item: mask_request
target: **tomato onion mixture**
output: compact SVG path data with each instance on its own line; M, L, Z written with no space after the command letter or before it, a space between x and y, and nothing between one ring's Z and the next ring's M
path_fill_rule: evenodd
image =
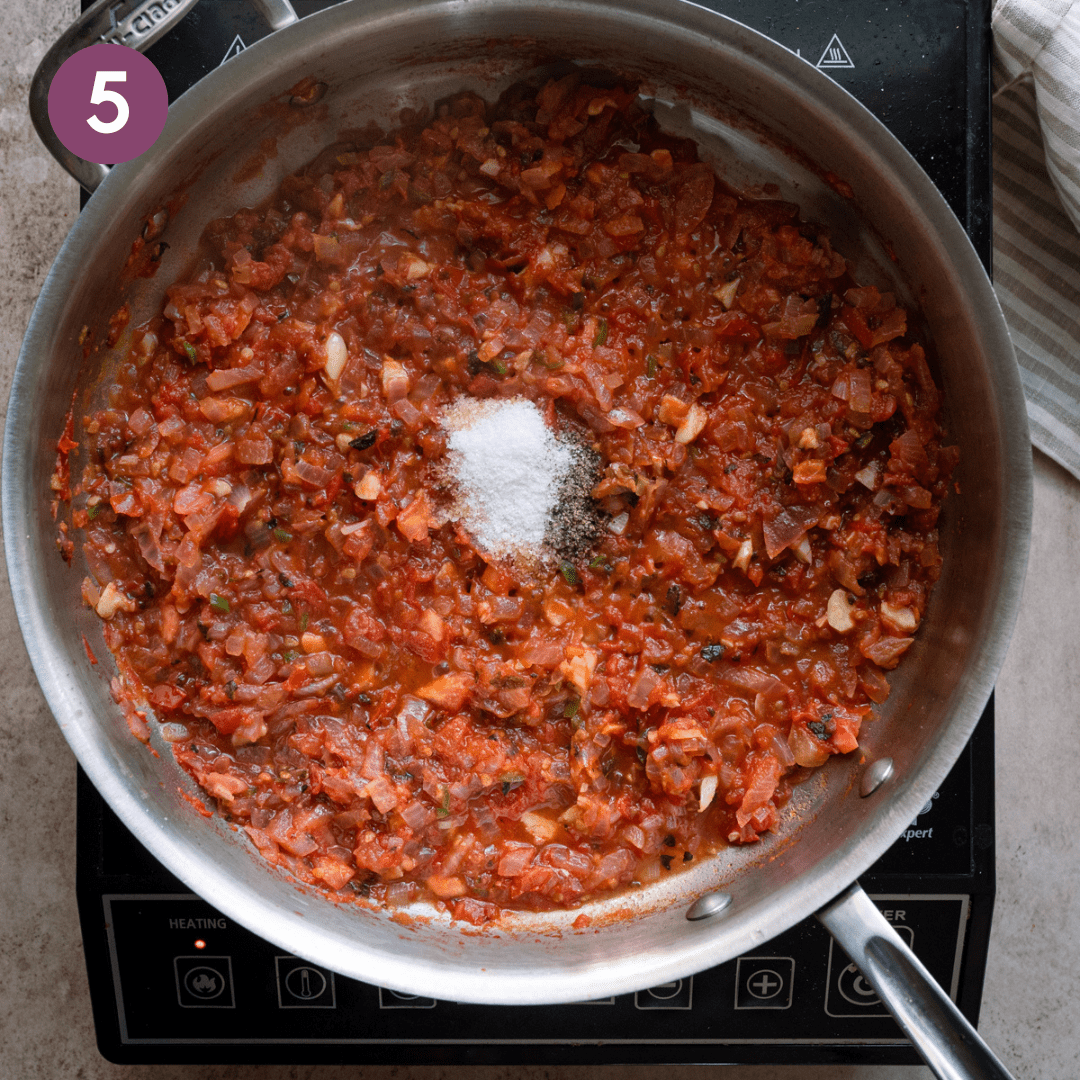
M848 754L918 628L941 563L935 524L957 451L941 446L938 389L892 295L855 284L823 228L800 220L796 205L728 190L689 142L663 134L631 87L589 87L575 74L507 92L494 107L463 93L388 136L358 133L330 147L264 205L209 224L200 264L168 290L163 313L135 331L105 406L81 418L73 434L86 458L71 498L92 577L82 587L119 665L113 693L141 738L151 711L181 765L269 861L337 895L399 905L423 898L474 924L497 918L502 908L553 909L647 881L775 828L793 787L834 754ZM443 409L463 396L531 400L554 432L584 441L596 454L591 545L528 568L487 556L459 523L446 520Z

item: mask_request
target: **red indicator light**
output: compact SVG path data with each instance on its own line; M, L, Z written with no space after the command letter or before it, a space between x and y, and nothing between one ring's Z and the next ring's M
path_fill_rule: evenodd
M194 942L195 948L201 950L206 947L206 943L203 939L199 939Z

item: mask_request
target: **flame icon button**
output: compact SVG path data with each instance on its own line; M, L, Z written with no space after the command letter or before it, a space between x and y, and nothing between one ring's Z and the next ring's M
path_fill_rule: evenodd
M174 962L179 1006L185 1008L234 1008L231 966L231 959L227 957L175 957Z

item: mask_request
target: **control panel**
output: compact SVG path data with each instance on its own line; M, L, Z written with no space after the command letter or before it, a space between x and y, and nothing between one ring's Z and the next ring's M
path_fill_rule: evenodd
M710 970L634 993L557 1006L479 1006L454 1002L452 985L433 982L428 995L412 996L343 977L278 949L227 919L194 895L104 895L103 899L121 1040L125 1045L306 1044L312 1041L361 1046L443 1045L524 1046L590 1044L639 1050L679 1042L679 1060L711 1060L724 1045L778 1041L809 1044L904 1044L904 1038L871 987L822 927L811 919L754 951ZM943 895L875 895L873 899L946 990L956 997L970 897Z

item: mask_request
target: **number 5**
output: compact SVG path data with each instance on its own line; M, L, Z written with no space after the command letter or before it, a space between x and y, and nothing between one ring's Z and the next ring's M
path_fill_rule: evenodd
M96 75L89 103L95 105L110 102L117 108L117 116L112 120L104 123L95 113L87 118L87 123L96 131L102 134L112 134L122 129L128 121L130 113L127 101L120 93L105 88L108 82L127 82L127 72L123 70L115 71L98 70Z

